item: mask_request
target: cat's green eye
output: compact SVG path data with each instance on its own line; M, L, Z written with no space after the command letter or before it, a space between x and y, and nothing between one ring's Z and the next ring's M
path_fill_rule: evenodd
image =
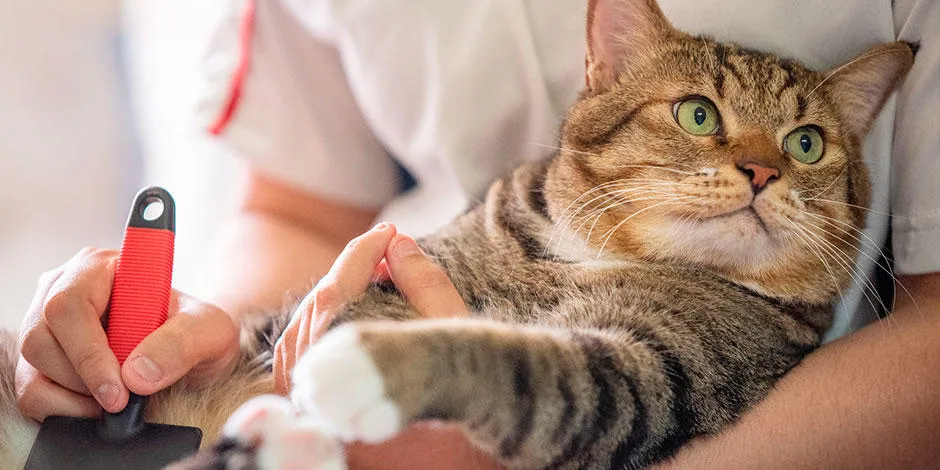
M676 104L674 108L674 116L677 122L683 129L691 134L701 136L715 134L719 129L720 121L718 112L714 105L706 99L702 98L691 98Z
M791 157L802 163L809 164L815 163L822 158L824 151L824 144L822 136L818 129L814 126L805 126L796 129L786 136L784 140L784 151L788 153Z

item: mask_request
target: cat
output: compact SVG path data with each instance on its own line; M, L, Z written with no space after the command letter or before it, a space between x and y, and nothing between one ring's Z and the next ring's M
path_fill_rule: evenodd
M904 43L883 44L829 73L814 72L794 61L675 30L653 0L589 0L587 22L586 88L566 114L557 155L546 161L523 165L492 185L483 201L419 244L448 274L472 313L470 319L422 320L390 282L377 282L338 315L330 331L295 365L292 402L318 419L307 435L330 451L318 467L310 454L300 458L317 468L344 468L335 439L382 441L417 420L458 422L477 445L508 468L608 469L637 468L668 458L695 436L715 433L733 423L818 345L832 322L832 305L852 279L841 266L857 253L856 241L819 229L822 219L851 231L862 229L871 189L860 149L868 128L913 63L913 47ZM290 403L271 398L238 411L229 429L233 435L178 468L264 467L287 429L298 429ZM150 419L203 426L210 440L219 434L223 406L197 408L197 400L234 406L270 390L270 376L257 364L257 340L237 375L197 392L172 388L154 397ZM10 387L11 365L2 364L2 387ZM187 411L185 419L165 415L173 408Z

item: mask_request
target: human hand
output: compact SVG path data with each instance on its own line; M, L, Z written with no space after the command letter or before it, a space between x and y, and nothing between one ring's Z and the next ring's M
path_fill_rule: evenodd
M87 248L80 251L64 265L42 275L20 332L20 355L15 374L15 382L18 407L26 416L41 422L48 415L80 416L91 417L99 415L102 408L110 412L121 411L126 405L130 391L142 395L150 395L184 378L192 383L203 383L221 375L234 364L238 351L238 329L233 320L221 309L173 290L171 295L168 320L135 348L121 367L109 346L101 318L107 310L118 256L118 251Z
M468 310L458 292L445 273L423 253L412 238L398 233L392 224L380 224L348 243L329 271L303 300L293 314L290 323L275 345L274 365L275 393L286 394L290 386L290 374L296 361L310 345L319 339L329 328L330 324L347 302L357 299L374 280L390 279L419 314L426 318L466 315Z

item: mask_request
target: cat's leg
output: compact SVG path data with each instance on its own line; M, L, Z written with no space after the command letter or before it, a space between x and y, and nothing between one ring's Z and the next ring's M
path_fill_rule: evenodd
M609 468L638 462L637 453L659 442L667 429L675 426L674 408L678 399L660 355L625 332L590 330L575 331L470 320L424 320L404 323L358 323L336 329L311 348L295 367L293 401L306 411L327 421L344 440L378 441L391 437L412 421L438 419L463 423L471 437L510 468Z

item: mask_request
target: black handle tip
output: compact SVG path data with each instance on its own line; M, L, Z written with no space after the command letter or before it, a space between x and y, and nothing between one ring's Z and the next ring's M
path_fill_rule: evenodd
M136 196L129 215L127 225L129 227L162 229L175 232L175 203L169 192L160 187L154 186L141 190Z

